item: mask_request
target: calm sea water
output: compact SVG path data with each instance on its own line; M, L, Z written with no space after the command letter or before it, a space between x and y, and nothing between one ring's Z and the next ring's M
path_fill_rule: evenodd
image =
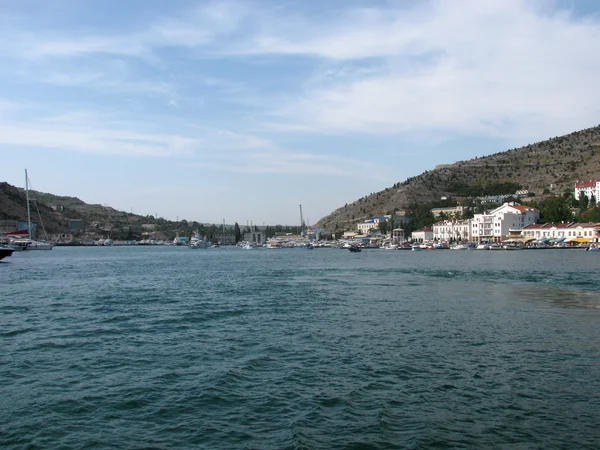
M581 251L461 252L451 251L413 252L365 251L354 254L341 250L246 250L227 248L200 250L167 247L57 248L50 252L23 252L0 262L0 448L138 448L353 449L422 448L599 448L600 438L600 254Z

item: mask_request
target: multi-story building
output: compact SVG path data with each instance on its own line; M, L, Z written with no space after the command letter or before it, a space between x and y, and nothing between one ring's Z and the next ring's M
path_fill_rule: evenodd
M266 243L266 235L264 231L253 231L249 232L245 232L243 236L243 240L247 242L259 244L263 244Z
M589 200L593 196L597 204L600 199L600 178L593 180L578 180L575 184L575 190L574 195L576 199L580 199L580 194L585 193Z
M363 234L368 233L372 229L379 229L379 223L388 221L390 216L376 216L370 218L366 220L362 223L357 224L357 230Z
M213 243L217 243L223 245L236 245L236 236L235 232L231 231L225 231L223 232L213 233L212 238Z
M512 202L510 203L505 203L501 206L487 213L481 214L475 214L473 219L471 219L471 236L473 240L480 241L486 240L493 241L501 241L509 235L512 230L520 230L528 225L537 223L539 216L539 210Z
M438 222L433 225L433 239L437 241L443 241L447 242L456 241L470 241L472 237L471 232L471 222L470 218L465 220L446 220Z

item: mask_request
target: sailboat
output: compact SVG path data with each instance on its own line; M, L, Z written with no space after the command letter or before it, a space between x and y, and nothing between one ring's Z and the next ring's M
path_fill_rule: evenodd
M27 208L28 227L27 230L28 239L20 239L12 240L10 243L11 248L18 250L52 250L53 245L47 242L36 241L31 239L31 214L30 210L29 187L29 180L27 172L25 168L25 188ZM36 203L36 208L38 212L39 219L43 229L46 239L47 237L45 229Z

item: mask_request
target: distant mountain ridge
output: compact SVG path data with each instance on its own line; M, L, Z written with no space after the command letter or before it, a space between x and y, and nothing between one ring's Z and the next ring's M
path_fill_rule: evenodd
M598 178L600 174L600 125L569 134L491 155L439 166L381 191L371 194L335 210L318 221L318 225L330 231L351 228L358 222L375 215L387 214L396 209L403 209L414 203L425 203L437 200L442 196L455 196L470 192L482 191L491 184L510 183L541 195L546 190L556 194L572 188L578 179Z

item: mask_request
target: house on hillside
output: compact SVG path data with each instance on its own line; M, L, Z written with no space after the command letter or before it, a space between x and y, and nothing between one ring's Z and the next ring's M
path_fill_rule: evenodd
M433 214L434 218L440 217L443 213L446 217L458 219L458 218L462 217L466 210L465 206L460 206L449 207L445 207L435 208L431 209L431 213Z
M586 195L590 200L593 196L597 204L600 198L600 177L599 179L589 180L578 180L575 184L575 190L574 194L575 198L579 200L582 193Z

